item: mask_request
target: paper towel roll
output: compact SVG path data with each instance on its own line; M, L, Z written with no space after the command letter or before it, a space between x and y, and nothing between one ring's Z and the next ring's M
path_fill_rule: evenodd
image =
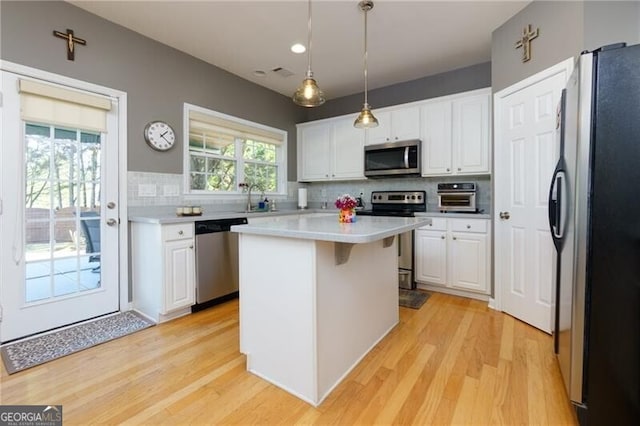
M298 191L298 207L302 209L306 208L307 206L307 189L305 188L299 188Z

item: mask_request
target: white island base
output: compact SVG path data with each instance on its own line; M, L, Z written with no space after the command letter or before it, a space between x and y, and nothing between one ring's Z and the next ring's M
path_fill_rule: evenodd
M240 351L247 355L247 369L257 375L315 406L319 405L323 400L375 345L397 324L399 319L397 263L397 238L391 237L367 243L349 244L315 240L239 233L240 283Z

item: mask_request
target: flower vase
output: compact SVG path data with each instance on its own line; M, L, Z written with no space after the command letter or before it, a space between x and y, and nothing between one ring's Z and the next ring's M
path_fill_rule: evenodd
M356 221L356 213L355 209L351 208L353 209L340 209L339 212L339 223L352 223Z

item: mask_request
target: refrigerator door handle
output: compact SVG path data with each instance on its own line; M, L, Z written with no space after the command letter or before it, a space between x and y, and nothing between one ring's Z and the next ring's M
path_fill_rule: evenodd
M561 158L559 161L553 174L549 191L548 206L548 215L551 234L555 248L559 251L562 246L564 234L564 230L562 228L562 188L566 173L565 168L564 158Z

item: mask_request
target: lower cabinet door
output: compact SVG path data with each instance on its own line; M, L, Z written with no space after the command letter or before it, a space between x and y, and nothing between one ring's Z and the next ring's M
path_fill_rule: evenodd
M419 230L415 232L415 246L416 250L415 254L416 280L432 284L446 286L447 284L447 243L446 232L442 231L427 231Z
M165 269L164 280L164 305L163 314L191 305L195 303L195 261L194 257L193 240L184 240L168 241L164 243L164 265Z
M486 234L460 233L451 233L450 255L451 273L451 287L464 290L469 290L486 293L488 284L487 254L488 250L487 244L488 240Z

